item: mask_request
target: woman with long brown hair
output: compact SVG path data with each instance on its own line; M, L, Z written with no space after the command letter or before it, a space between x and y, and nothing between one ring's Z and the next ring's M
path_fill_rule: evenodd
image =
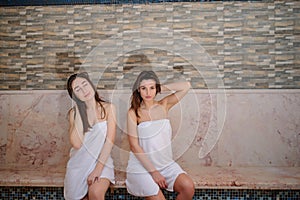
M96 89L86 72L75 74L70 76L67 82L67 89L70 96L75 102L74 107L68 112L69 120L69 137L72 147L70 153L70 158L67 164L66 173L64 183L64 196L66 200L80 200L78 199L102 200L105 198L105 194L111 183L114 183L114 170L113 161L110 154L114 143L116 132L116 113L114 105L101 99L98 94Z
M127 169L126 185L129 193L135 196L144 197L148 200L165 200L162 189L177 192L177 200L192 200L194 193L194 184L192 180L172 158L172 151L171 144L172 130L169 119L167 119L168 111L186 95L190 87L190 82L178 82L165 85L161 85L157 76L153 71L144 71L139 74L132 88L131 106L127 116L127 132L131 151L130 154ZM162 91L170 91L172 93L159 100L155 99L156 95Z

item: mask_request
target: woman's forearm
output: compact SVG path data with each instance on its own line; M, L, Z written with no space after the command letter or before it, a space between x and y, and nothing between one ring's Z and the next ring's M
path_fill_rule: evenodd
M100 169L98 170L102 170L105 165L107 161L109 156L110 156L114 143L114 142L107 139L104 144L100 154L98 158L98 162L95 168Z
M189 90L191 86L190 82L175 82L173 83L165 84L161 86L162 91L185 91Z
M81 147L83 140L84 137L83 132L83 127L80 115L79 116L79 112L75 113L76 111L75 109L70 112L69 121L70 126L69 130L70 142L72 146L76 149L78 149Z
M78 149L82 146L82 142L84 137L82 132L81 134L76 127L74 124L70 129L70 142L73 148Z
M147 155L140 146L134 146L136 147L131 147L131 150L139 161L140 161L146 170L150 173L156 171L156 169L152 162L150 160L148 156Z
M113 104L109 104L111 105L106 107L107 113L107 137L105 138L105 142L102 149L100 154L98 158L98 162L96 166L101 172L108 159L111 153L112 149L114 145L116 133L116 110L114 105Z

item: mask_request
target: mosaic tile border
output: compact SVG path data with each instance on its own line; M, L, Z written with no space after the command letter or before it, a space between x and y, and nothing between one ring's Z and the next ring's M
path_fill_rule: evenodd
M244 189L196 189L195 195L193 200L296 200L300 199L300 190L266 190ZM6 187L0 186L0 199L5 200L30 200L35 199L54 200L63 200L63 187ZM119 188L112 191L108 191L106 195L106 199L113 200L140 200L144 198L140 198L134 197L128 194L125 188ZM167 200L172 200L177 196L173 193L164 191Z
M0 6L36 6L57 5L71 5L92 4L140 4L157 3L178 2L213 2L217 0L33 0L29 1L19 0L1 0L0 2ZM233 1L250 1L248 0L230 0ZM251 2L260 1L262 0L251 0Z

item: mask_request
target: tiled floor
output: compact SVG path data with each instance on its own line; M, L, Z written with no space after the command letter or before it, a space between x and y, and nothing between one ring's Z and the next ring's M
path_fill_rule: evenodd
M195 193L194 200L300 200L300 190L258 190L236 189L197 189ZM31 200L35 199L42 200L63 200L63 187L8 187L0 186L0 200ZM144 199L134 197L128 194L125 188L117 189L113 191L108 191L105 199L112 200L139 200ZM176 198L176 194L168 192L164 192L167 200L172 200Z

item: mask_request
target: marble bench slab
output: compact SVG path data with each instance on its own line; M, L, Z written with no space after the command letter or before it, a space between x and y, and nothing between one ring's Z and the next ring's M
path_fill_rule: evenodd
M185 171L187 171L194 181L196 188L219 188L226 189L224 188L253 189L300 189L300 167L242 167L238 168L232 167L196 167L193 169L191 168ZM29 171L13 170L5 169L0 170L0 186L34 186L57 187L63 187L64 172L53 172L41 169L40 171L35 170ZM119 188L121 187L125 187L125 172L120 172L116 171L116 183L113 187Z

